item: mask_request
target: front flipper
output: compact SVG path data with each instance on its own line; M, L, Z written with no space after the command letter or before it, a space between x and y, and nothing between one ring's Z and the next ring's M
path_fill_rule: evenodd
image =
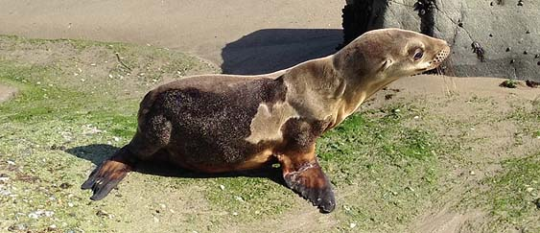
M312 162L305 162L296 166L292 165L293 164L282 163L283 167L283 176L287 185L292 189L308 200L314 205L318 207L323 213L331 213L335 208L336 203L332 189L327 177L322 170L315 158Z

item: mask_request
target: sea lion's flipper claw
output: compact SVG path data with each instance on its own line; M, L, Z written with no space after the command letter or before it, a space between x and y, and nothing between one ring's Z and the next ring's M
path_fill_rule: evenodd
M287 185L292 189L297 192L303 197L310 201L313 205L318 206L322 213L331 213L335 208L336 203L332 189L328 179L317 162L313 162L304 164L296 171L285 171L284 178Z
M127 172L120 178L118 178L113 180L101 181L104 183L94 183L93 187L92 188L93 194L90 198L91 200L96 201L100 200L107 196L113 188L115 188L121 180L127 173ZM105 180L107 178L105 178L101 180Z
M133 170L133 163L126 159L127 153L126 155L126 150L124 147L109 159L105 161L100 165L91 173L89 177L81 186L82 189L90 189L94 192L90 199L95 201L100 200L107 196L113 188L115 188L122 179L126 176L128 172Z

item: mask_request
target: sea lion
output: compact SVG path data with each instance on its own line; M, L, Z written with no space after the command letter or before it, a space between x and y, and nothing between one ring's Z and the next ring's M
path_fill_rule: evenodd
M412 75L435 68L449 55L450 49L446 42L414 32L397 29L382 29L367 32L333 55L308 61L288 69L270 75L248 76L226 75L210 75L191 77L174 81L158 87L146 94L140 105L137 131L130 143L122 148L96 168L81 188L93 190L92 200L102 200L138 162L159 159L164 160L190 170L212 173L255 169L276 161L280 163L286 185L320 208L322 212L332 212L336 204L329 180L318 164L315 149L316 139L325 132L335 127L356 110L364 100L385 86L401 77Z

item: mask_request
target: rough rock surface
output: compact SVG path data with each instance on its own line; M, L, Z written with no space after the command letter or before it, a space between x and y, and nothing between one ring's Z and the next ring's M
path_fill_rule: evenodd
M355 34L351 30L359 34L365 27L365 22L360 22L361 17L350 16L351 8L356 9L355 15L369 15L368 29L394 27L424 32L446 40L452 45L453 54L449 68L456 76L490 76L526 80L540 80L540 1L534 0L480 0L476 1L464 0L386 0L382 1L364 0L347 0L348 5L344 10L344 18L345 44ZM474 42L478 52L483 53L483 59L473 49ZM356 8L351 6L368 4L369 7ZM354 24L349 21L358 19ZM432 3L432 8L428 5Z

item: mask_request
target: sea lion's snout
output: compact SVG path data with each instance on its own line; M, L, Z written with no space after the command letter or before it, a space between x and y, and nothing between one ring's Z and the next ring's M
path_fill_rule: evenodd
M431 65L432 66L427 69L433 69L437 67L442 64L442 63L450 54L451 49L450 48L447 44L445 40L444 42L444 45L442 45L442 49L440 49L438 53L434 56L433 60L430 63Z
M449 55L450 53L450 47L448 46L446 46L438 53L433 61L433 63L438 64L442 63Z

